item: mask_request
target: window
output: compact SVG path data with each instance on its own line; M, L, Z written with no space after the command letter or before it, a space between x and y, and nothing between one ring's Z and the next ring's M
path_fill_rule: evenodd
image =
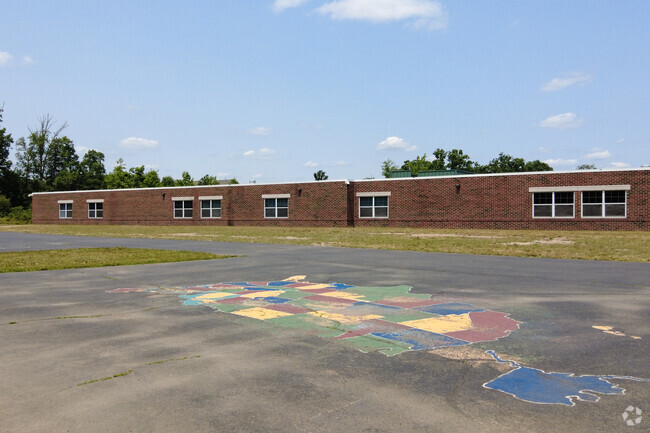
M194 197L179 197L177 198L172 198L174 205L174 218L193 218L193 201Z
M358 193L359 201L359 218L388 218L388 205L390 193Z
M626 217L626 190L607 190L603 191L582 191L582 218L592 218L617 217L622 218Z
M265 204L264 214L265 218L288 218L288 198L264 198L264 206Z
M574 218L574 192L559 191L561 192L537 192L533 193L533 217L538 218Z
M97 219L103 218L103 201L89 201L88 204L88 218L99 218Z
M59 218L63 219L66 218L72 218L72 207L73 201L59 201Z
M212 196L210 197L199 197L201 204L201 218L221 218L221 204L222 196Z

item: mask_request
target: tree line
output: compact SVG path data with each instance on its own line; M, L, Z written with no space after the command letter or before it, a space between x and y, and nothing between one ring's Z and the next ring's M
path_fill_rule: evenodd
M4 107L0 106L0 217L9 216L19 220L26 219L25 212L31 205L29 194L36 192L82 190L137 188L168 186L215 185L220 183L216 177L207 174L195 182L189 172L183 172L180 179L175 179L170 176L160 177L157 170L146 170L144 165L128 168L121 157L112 171L107 173L104 165L105 155L97 150L89 150L79 159L73 140L63 134L67 123L57 127L55 120L48 114L38 119L37 127L29 130L28 136L15 139L2 126ZM15 143L15 161L10 160L10 150ZM229 183L238 183L236 179L232 179Z
M388 159L382 163L382 173L386 178L390 177L390 172L397 170L410 170L412 175L415 176L421 171L444 170L463 170L475 173L493 173L516 172L543 171L552 171L553 168L540 160L526 161L522 158L517 158L507 154L501 153L487 164L483 165L470 159L470 156L466 154L460 149L453 149L449 151L439 148L433 152L433 157L427 158L426 153L411 160L406 160L400 167L393 161Z

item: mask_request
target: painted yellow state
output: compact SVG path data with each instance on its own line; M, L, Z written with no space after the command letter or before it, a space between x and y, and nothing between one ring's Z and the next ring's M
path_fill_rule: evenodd
M280 311L266 309L264 308L255 307L246 309L234 311L230 314L234 314L253 318L261 320L266 320L275 318L289 316L293 314Z
M384 316L376 315L354 316L349 316L341 314L336 313L332 313L324 311L316 311L308 313L310 315L323 318L337 322L347 324L353 324L358 323L362 321L373 319L378 319Z
M255 293L240 295L241 296L247 298L252 298L250 299L257 298L276 297L284 293L286 291L282 290L277 290L279 291L264 291Z
M281 281L294 282L298 282L305 279L306 277L306 275L296 275L287 278Z
M233 293L221 292L212 292L193 298L196 300L204 302L210 302L214 300L218 300L223 298L228 297L233 295Z
M601 326L593 325L592 328L603 331L608 331L613 329L613 327L611 326Z
M364 298L364 296L362 295L357 294L348 292L337 291L334 291L330 292L321 293L318 295L323 296L333 297L352 300L359 300Z
M310 290L327 288L331 288L331 284L309 284L311 285L303 286L299 287L300 290Z
M456 315L448 315L437 317L401 322L400 324L436 333L443 333L466 330L471 328L472 323L468 313L464 314Z

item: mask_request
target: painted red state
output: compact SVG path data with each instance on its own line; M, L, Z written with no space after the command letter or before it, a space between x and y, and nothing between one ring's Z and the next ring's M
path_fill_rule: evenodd
M289 304L284 303L282 304L270 304L263 307L266 309L279 311L291 314L298 314L307 313L311 311L309 309Z
M304 289L300 289L300 291L308 293L317 293L315 294L324 293L328 293L334 291L334 289L332 288L328 288L310 289L306 288Z
M508 313L495 312L490 310L479 312L470 312L469 316L472 323L472 328L467 330L450 332L443 334L445 335L473 343L477 342L492 341L509 335L514 330L516 330L521 322L515 320L508 317Z
M422 299L423 300L401 301L392 301L389 299L386 299L373 302L375 303L388 306L392 306L406 308L411 308L420 307L445 303L445 301L426 300Z
M350 304L354 304L358 302L358 301L348 299L332 297L332 296L313 295L302 298L303 299L317 301L327 303Z

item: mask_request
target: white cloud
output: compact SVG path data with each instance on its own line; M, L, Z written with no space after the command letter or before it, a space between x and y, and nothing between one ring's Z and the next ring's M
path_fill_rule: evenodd
M336 0L326 3L315 10L319 13L328 16L334 20L359 20L370 21L374 23L407 20L412 20L412 25L417 28L432 30L445 28L447 24L447 15L443 7L439 2L432 0Z
M305 167L311 167L309 168L317 167L319 164L310 160L310 161L305 162L303 165Z
M256 127L252 128L248 132L253 135L265 136L270 134L272 129L261 126Z
M305 0L275 0L274 4L273 5L273 10L277 12L281 12L285 10L285 9L297 7L301 5L307 1Z
M611 162L611 166L615 168L626 168L631 167L631 165L627 163L623 162Z
M538 148L538 151L541 153L548 153L549 151L550 150L542 146Z
M13 60L13 56L9 53L4 51L0 51L0 66L8 65Z
M608 150L604 150L592 149L592 152L586 155L587 160L588 159L606 159L610 157L611 155L609 151Z
M263 177L263 175L261 174L253 174L255 175L251 176L251 178L256 179Z
M337 160L339 161L331 161L325 165L329 167L344 166L350 165L349 164L349 162L341 160Z
M27 55L24 55L22 59L22 63L25 65L31 65L35 63L35 62L31 56Z
M135 137L130 137L124 139L119 142L119 146L122 147L134 150L147 150L154 149L158 147L158 141L150 139Z
M573 85L585 86L584 85L589 83L594 79L591 75L578 72L567 74L563 76L554 78L550 81L542 86L541 90L545 92L549 92L558 91Z
M549 117L538 124L539 127L557 129L565 129L579 127L583 122L583 118L577 118L575 113L568 112Z
M249 150L243 153L243 156L248 158L255 159L269 159L273 157L277 152L269 148L264 147L258 150Z
M549 159L542 161L553 167L554 166L566 166L577 165L578 163L579 162L575 159L563 159L560 158L556 159Z
M417 146L413 145L401 138L394 136L392 136L387 138L377 145L376 150L399 150L412 151L417 149Z

